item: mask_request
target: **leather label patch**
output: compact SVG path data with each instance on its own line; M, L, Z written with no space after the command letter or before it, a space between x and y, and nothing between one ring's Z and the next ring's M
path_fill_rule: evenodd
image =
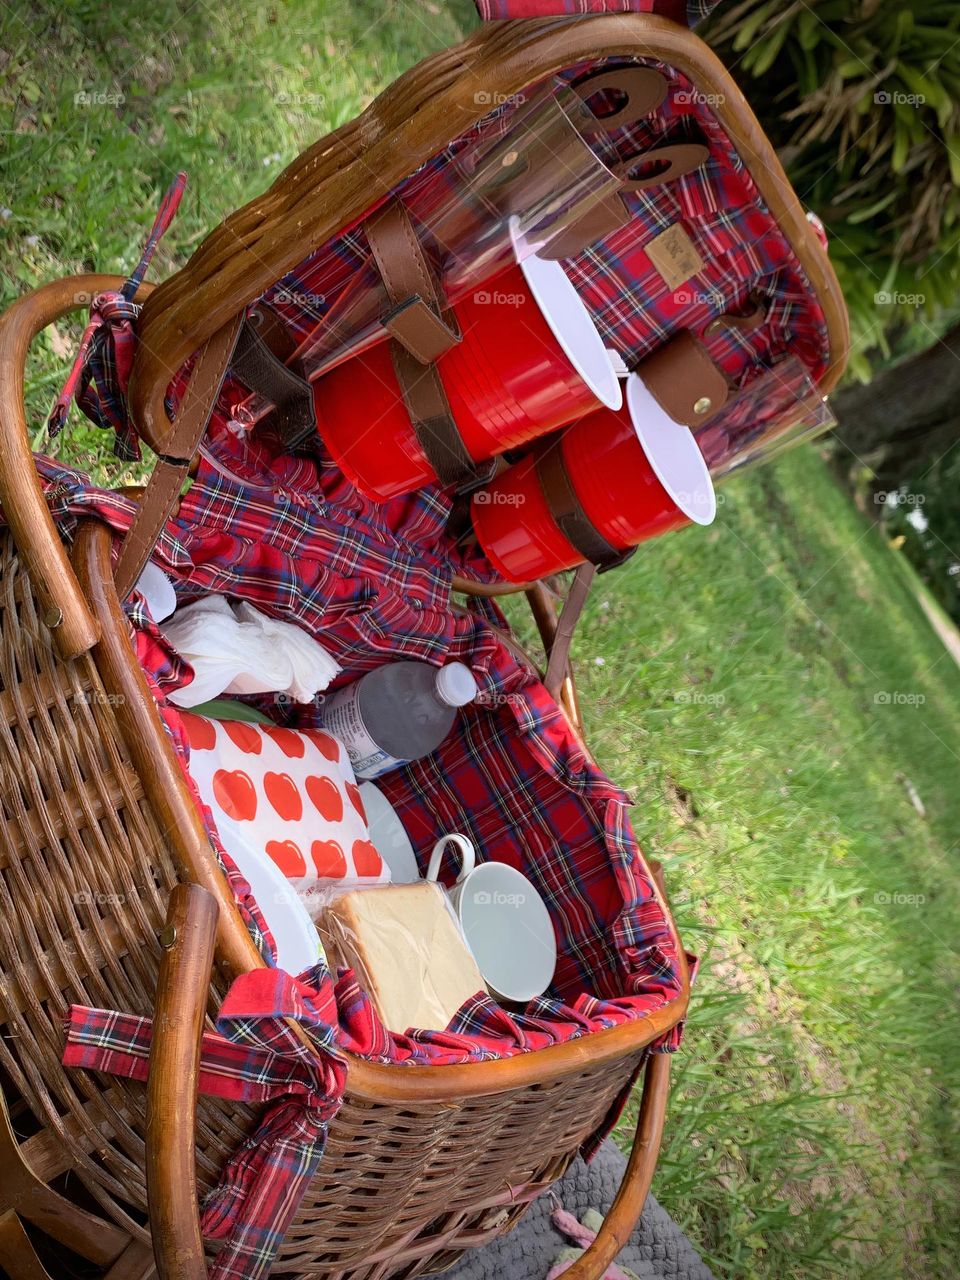
M681 224L676 223L659 234L644 246L646 254L670 290L675 290L703 270L705 264L690 236Z

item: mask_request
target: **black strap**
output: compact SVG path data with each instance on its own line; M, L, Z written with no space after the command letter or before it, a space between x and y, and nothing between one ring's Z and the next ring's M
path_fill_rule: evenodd
M301 447L316 436L317 428L312 389L299 370L288 366L272 351L257 328L248 318L244 321L231 364L231 372L241 380L248 389L261 395L275 406L271 419L287 448L293 449Z
M444 486L478 484L488 469L475 463L463 441L435 362L462 339L455 315L446 307L441 287L407 210L398 200L392 200L364 223L366 238L392 307L380 318L391 337L391 355L404 403L418 440L433 471Z
M564 536L588 563L596 566L600 574L623 563L635 553L636 547L621 551L608 542L588 518L581 505L566 470L559 439L555 437L547 441L537 454L535 465L538 479L550 512Z
M453 417L436 365L431 363L423 364L398 342L391 341L391 351L394 367L407 411L419 442L430 464L442 485L458 485L475 473L475 465L467 451Z

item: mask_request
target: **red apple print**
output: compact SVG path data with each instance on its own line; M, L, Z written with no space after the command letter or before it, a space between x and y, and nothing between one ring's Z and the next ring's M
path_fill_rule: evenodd
M366 823L367 819L359 787L351 783L347 782L345 785L346 791L351 803L363 822Z
M299 821L303 813L303 804L301 795L292 779L286 774L267 772L264 776L264 789L270 803L280 818L285 821Z
M339 762L341 749L338 740L321 730L308 730L306 734L325 758L331 762Z
M184 711L181 715L190 750L213 750L216 744L216 728L213 721Z
M334 841L321 841L317 840L312 843L311 854L319 877L326 878L342 879L347 873L347 865L346 858L340 845Z
M222 721L223 728L233 743L244 753L260 755L262 748L262 738L260 732L254 725L240 721Z
M264 729L273 742L277 745L287 758L302 758L305 753L304 737L301 733L282 727Z
M378 876L382 871L383 865L381 857L375 846L368 840L358 840L353 843L352 854L357 876L366 877Z
M254 785L248 775L241 770L231 771L220 769L215 772L212 783L214 795L220 807L226 815L238 821L252 821L257 813L257 797Z
M313 775L309 775L305 781L305 788L310 799L322 817L326 820L332 822L338 822L342 820L344 812L343 798L335 783L329 778Z
M290 840L282 841L267 841L265 848L267 853L283 874L289 878L301 878L307 875L307 868L305 859L300 849L296 843Z

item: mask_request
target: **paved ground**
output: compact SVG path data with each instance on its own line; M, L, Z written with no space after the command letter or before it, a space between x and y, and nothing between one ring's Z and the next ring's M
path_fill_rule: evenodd
M616 1193L626 1164L623 1155L608 1141L590 1166L578 1159L559 1183L536 1202L511 1234L469 1254L453 1269L445 1273L442 1280L546 1280L557 1264L577 1256L555 1220L559 1209L581 1222L591 1210L606 1212ZM621 1271L609 1270L608 1277L624 1280L624 1275L641 1280L713 1280L713 1275L674 1222L651 1195L647 1201L641 1220L616 1262Z

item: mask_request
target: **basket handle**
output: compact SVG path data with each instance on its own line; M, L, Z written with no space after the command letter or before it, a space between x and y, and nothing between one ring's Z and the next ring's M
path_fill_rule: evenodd
M41 603L43 621L50 630L57 651L64 660L76 659L96 644L101 633L72 569L46 502L33 459L24 403L24 372L30 344L43 329L61 317L86 306L98 293L119 290L125 279L113 275L87 274L61 278L22 296L0 316L0 504ZM119 596L122 601L133 587L177 499L216 399L242 323L240 314L204 342L168 435L166 453L159 457L145 489L141 506L123 545L117 571ZM152 292L152 286L140 285L137 301Z
M195 1161L195 1132L198 1081L204 1017L210 982L219 909L213 896L198 885L181 883L171 893L166 923L159 939L163 950L158 978L148 1076L145 1143L147 1195L151 1235L159 1280L206 1280L207 1274L199 1218Z
M58 279L23 296L0 317L0 503L41 604L43 621L50 629L57 652L63 659L73 659L90 649L99 637L99 628L83 596L46 503L32 455L24 403L24 369L31 342L45 327L59 318L85 306L100 292L119 289L124 279L113 275L87 274Z
M654 1053L649 1056L646 1066L639 1115L633 1145L624 1176L614 1201L593 1242L564 1273L564 1280L600 1280L627 1242L641 1214L650 1188L660 1149L669 1089L670 1053Z

